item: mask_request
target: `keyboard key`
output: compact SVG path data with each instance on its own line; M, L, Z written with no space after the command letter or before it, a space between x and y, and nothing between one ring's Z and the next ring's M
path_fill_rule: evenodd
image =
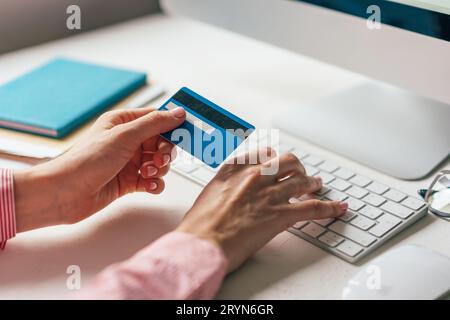
M325 199L326 198L332 201L341 201L345 200L348 196L340 191L332 190L325 195Z
M311 222L312 223L308 223L305 227L301 229L301 231L310 236L314 238L316 238L322 234L326 231L326 229L316 224Z
M346 190L346 193L356 198L360 199L369 193L368 191L364 189L357 186L352 186L350 189Z
M357 185L361 187L365 187L371 183L372 181L372 180L366 177L358 175L356 175L352 178L351 178L350 182Z
M205 183L209 183L214 177L216 175L212 172L204 168L200 168L198 169L192 173L192 176L196 178Z
M365 205L364 202L361 201L357 199L350 197L346 199L345 202L348 203L349 207L350 210L357 211L363 207Z
M341 220L347 222L351 220L352 219L357 216L354 212L347 210L347 212L343 215L338 218Z
M314 222L319 224L324 227L328 226L330 224L336 220L333 218L328 218L326 219L314 220Z
M340 178L345 179L343 180L347 180L349 179L355 175L354 173L346 169L342 168L340 168L340 169L334 172L333 174Z
M326 172L322 171L318 173L317 172L316 176L320 176L321 177L324 184L327 184L334 180L335 178L334 176Z
M367 217L371 219L375 219L382 215L383 213L383 211L377 208L373 207L369 205L367 205L360 209L359 212L360 213Z
M323 162L323 161L324 160L319 157L313 155L309 155L309 156L303 159L303 161L307 164L308 164L312 166L316 166Z
M361 215L359 215L349 223L361 229L366 230L370 229L370 228L376 224L375 221L372 220L365 217Z
M344 191L350 188L352 185L346 181L345 181L341 179L335 179L328 185L335 189L339 190L340 191Z
M299 230L300 229L308 223L308 221L298 221L300 222L296 222L292 227Z
M375 194L370 193L361 200L363 200L368 203L372 205L377 207L387 201L382 197Z
M281 143L278 148L278 149L281 154L290 152L291 151L295 148L294 147L290 145L283 143Z
M388 213L384 213L384 214L376 220L380 223L386 223L394 225L400 224L402 220Z
M409 197L402 201L402 203L403 205L414 210L418 210L425 205L425 202L414 198L413 197Z
M302 159L308 156L309 154L303 150L297 148L292 151L292 152L297 158L301 160Z
M384 224L380 223L378 224L370 230L368 231L372 234L377 237L382 237L388 232L394 228L395 226L388 224Z
M340 235L345 237L357 243L366 247L370 246L374 242L376 241L376 238L365 232L355 227L345 223L341 221L336 221L328 228Z
M329 161L324 161L321 165L320 163L319 169L325 171L329 173L331 173L337 170L339 167L335 164Z
M319 238L319 242L320 241L326 244L331 247L335 247L346 239L332 232L329 231L327 232Z
M320 173L318 172L320 171L315 168L309 165L304 165L305 170L307 175L309 176L313 176L317 174L318 173Z
M338 246L337 249L347 255L351 257L353 257L357 255L362 251L363 251L363 248L356 244L348 240L346 240Z
M390 189L389 191L382 195L385 197L390 200L397 202L399 202L406 198L406 195L394 189Z
M366 187L366 188L371 191L379 195L383 194L384 193L389 190L389 187L386 186L377 182L373 182Z
M396 203L389 201L388 201L382 205L381 208L383 210L393 214L403 219L407 218L414 213L414 211L410 209Z
M369 230L370 233L378 237L382 237L383 236L391 230L401 223L401 220L387 213L380 217L379 222L378 224Z
M190 173L199 168L199 165L190 161L189 161L186 159L180 159L182 160L178 161L174 164L173 163L174 168L175 168L185 173Z

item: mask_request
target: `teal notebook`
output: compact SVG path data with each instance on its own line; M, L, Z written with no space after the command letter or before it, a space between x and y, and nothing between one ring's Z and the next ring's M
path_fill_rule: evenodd
M12 129L58 138L69 133L92 117L98 114L122 99L146 83L146 74L142 73L103 66L61 58L55 59L44 65L0 87L0 126Z

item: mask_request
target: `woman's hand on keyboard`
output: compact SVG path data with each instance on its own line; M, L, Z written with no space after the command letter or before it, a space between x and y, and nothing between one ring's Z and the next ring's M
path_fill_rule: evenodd
M222 249L229 262L229 272L235 269L251 255L279 233L301 220L311 220L337 217L345 213L348 207L346 203L338 202L324 202L308 196L323 187L320 179L306 176L305 170L298 159L292 154L285 154L277 157L272 149L260 150L258 158L247 154L245 164L241 161L225 164L211 182L207 185L185 217L177 230L194 234L213 243ZM269 175L263 173L269 167L278 167L277 171ZM289 199L305 196L306 200L290 203ZM257 159L256 164L249 164L249 159Z
M170 162L175 156L173 145L160 137L160 133L168 131L180 125L185 120L185 111L181 108L166 112L146 108L113 111L103 114L88 132L85 138L60 157L38 166L15 173L15 187L17 222L18 232L56 224L74 223L83 219L98 211L116 199L129 192L142 191L157 194L164 190L163 176L169 171Z

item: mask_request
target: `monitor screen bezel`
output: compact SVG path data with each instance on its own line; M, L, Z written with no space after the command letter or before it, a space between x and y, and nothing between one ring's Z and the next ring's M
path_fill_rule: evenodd
M366 19L370 17L372 13L367 12L368 6L377 5L380 9L380 23L410 31L435 38L450 42L450 15L443 13L414 6L396 2L384 0L348 0L344 1L326 0L288 0L290 1L306 3L340 12L354 16Z

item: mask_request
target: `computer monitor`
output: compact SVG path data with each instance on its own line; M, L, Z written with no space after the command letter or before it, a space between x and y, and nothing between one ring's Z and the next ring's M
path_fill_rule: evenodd
M284 114L275 118L274 124L278 127L359 162L395 177L405 179L418 179L427 175L450 155L450 2L446 0L348 0L344 1L322 0L162 0L162 8L168 12L177 13L232 30L353 71L368 76L373 80L311 104L293 106L294 117Z

